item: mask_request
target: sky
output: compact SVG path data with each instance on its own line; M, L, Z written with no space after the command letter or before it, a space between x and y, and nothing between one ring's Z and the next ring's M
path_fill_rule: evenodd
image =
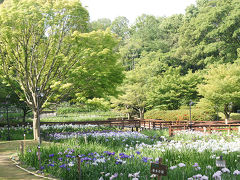
M81 1L83 6L86 6L86 8L89 12L90 16L90 21L94 21L101 18L108 18L112 20L113 21L116 17L120 16L124 16L131 22L129 23L133 23L137 17L143 14L153 15L157 17L160 16L169 16L175 14L184 13L187 6L191 5L192 4L196 4L196 0L79 0Z

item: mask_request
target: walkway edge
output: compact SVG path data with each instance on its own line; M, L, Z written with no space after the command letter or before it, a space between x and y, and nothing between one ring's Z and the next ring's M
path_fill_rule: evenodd
M41 175L39 175L24 168L18 165L19 163L16 161L11 157L10 158L10 159L16 166L17 167L24 171L37 177L45 178L48 179L52 180L56 180L58 179L43 176Z

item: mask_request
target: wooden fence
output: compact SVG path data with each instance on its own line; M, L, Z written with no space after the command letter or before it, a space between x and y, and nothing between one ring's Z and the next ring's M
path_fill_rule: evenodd
M166 121L158 119L146 119L142 120L138 119L127 120L126 118L109 118L108 120L100 121L86 121L64 122L42 122L39 124L44 125L52 125L56 124L63 125L70 125L68 124L77 125L86 125L88 124L101 126L99 125L110 126L114 126L122 128L131 128L132 130L136 129L137 132L140 128L143 129L169 129L169 134L170 136L174 135L176 131L191 129L193 130L207 132L211 133L213 130L217 131L221 131L225 130L229 131L236 130L240 132L240 121L230 121L226 125L224 121L193 121L190 125L189 121Z

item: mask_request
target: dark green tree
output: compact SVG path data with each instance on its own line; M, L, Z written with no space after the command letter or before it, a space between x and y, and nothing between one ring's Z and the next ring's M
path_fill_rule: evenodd
M180 57L181 61L186 64L187 68L195 70L204 68L206 65L216 63L223 63L232 62L236 60L238 56L237 52L240 44L240 29L239 25L240 17L240 4L238 0L214 0L210 1L203 1L200 8L198 8L198 13L195 14L190 20L186 20L180 31L181 34L179 42L180 47L177 49L176 56Z

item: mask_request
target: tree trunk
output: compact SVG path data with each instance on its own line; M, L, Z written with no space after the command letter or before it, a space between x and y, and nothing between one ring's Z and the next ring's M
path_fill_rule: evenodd
M39 113L37 109L34 109L33 112L34 116L33 121L33 128L34 140L35 140L39 141L40 139L40 128L39 130L40 126L40 119L38 113Z
M132 119L131 118L131 113L127 113L128 120Z
M225 104L224 107L225 123L226 124L228 124L228 121L230 117L230 111L228 114L228 104Z
M139 116L141 120L144 119L144 107L140 108L139 109Z

